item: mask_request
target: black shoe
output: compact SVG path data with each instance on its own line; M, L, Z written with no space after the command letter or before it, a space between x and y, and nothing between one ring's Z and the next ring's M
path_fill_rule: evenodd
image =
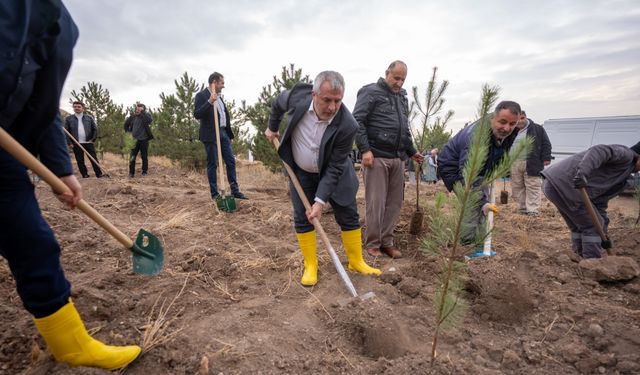
M219 198L219 194L217 193L213 195L212 196L212 200L215 200L213 201L217 200L218 196Z
M142 176L146 176L149 174L146 172L142 172L141 176L142 174Z
M88 175L84 175L81 177L85 178L87 178L91 177L87 174Z
M233 197L239 199L247 200L248 199L243 193L239 192L235 192L234 194L233 192Z
M131 178L135 177L134 176L134 174L133 173L129 173L128 177Z

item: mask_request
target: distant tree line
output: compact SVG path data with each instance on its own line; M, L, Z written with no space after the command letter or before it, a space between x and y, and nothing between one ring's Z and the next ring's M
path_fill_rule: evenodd
M150 154L165 156L187 168L202 169L206 167L206 157L204 149L198 138L199 132L199 122L193 115L195 94L204 89L205 84L199 84L186 71L174 81L175 91L171 93L160 93L161 105L157 108L148 108L154 120L151 126L155 138L150 149ZM250 149L255 158L275 173L281 169L281 164L273 147L263 135L268 125L268 117L273 100L283 91L291 88L298 82L311 82L309 76L303 74L301 69L296 69L293 63L282 68L281 74L272 76L272 82L263 87L255 104L247 105L243 99L239 107L234 100L225 101L231 116L231 124L235 137L232 144L235 155L246 158ZM84 86L71 92L71 101L82 101L85 105L85 112L95 117L99 131L96 147L98 153L109 152L123 155L126 160L134 142L130 134L123 131L125 118L134 112L135 103L128 107L113 102L108 89L96 82L89 82ZM438 118L432 126L427 125L428 115L417 125L416 140L417 144L435 144L439 146L448 140L452 132L445 132L446 124L453 112L442 120ZM285 116L280 127L281 132L287 120ZM416 89L414 87L414 100L418 101Z

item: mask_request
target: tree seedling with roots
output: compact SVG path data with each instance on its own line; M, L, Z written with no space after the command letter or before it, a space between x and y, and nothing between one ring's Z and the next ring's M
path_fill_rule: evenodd
M503 156L496 166L482 176L480 175L487 159L491 140L491 109L496 101L500 90L496 85L492 87L484 84L478 114L479 119L476 123L462 175L464 181L454 184L454 195L448 198L443 192L436 194L434 205L429 208L430 224L430 236L425 236L422 245L422 251L437 257L439 261L438 286L434 297L435 319L435 330L432 343L431 364L434 364L439 335L441 330L457 325L463 319L467 304L462 297L464 278L466 274L465 255L475 250L475 245L483 242L488 233L482 228L477 230L473 246L462 245L467 234L476 226L481 211L479 207L483 195L493 182L507 174L515 161L526 156L531 145L531 140L527 137Z

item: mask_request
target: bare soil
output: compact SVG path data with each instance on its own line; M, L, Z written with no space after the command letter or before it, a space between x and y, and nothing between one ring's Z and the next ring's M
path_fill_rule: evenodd
M62 244L64 269L73 286L72 296L87 326L96 338L112 344L143 344L145 352L121 374L334 374L338 373L423 374L640 374L640 279L622 283L599 283L584 277L569 250L568 231L554 207L545 201L539 218L518 215L511 196L497 218L493 246L498 255L468 262L467 300L470 307L462 323L442 334L434 367L429 364L434 322L433 303L437 270L436 261L420 252L420 237L409 235L409 224L415 208L415 187L407 184L404 209L396 230L396 240L405 256L398 259L364 257L385 272L380 278L349 273L359 293L374 291L375 299L352 300L319 240L318 247L320 266L318 286L304 289L299 283L303 267L293 231L292 210L285 177L265 171L259 163L238 162L239 187L251 199L237 202L238 210L233 213L218 212L212 205L204 173L185 171L160 158L152 158L149 176L127 179L125 161L108 154L103 164L113 173L112 179L82 179L86 200L132 239L141 226L161 237L165 250L165 268L160 275L151 278L132 273L130 254L79 212L64 210L42 182L36 188L43 212ZM0 374L102 374L103 370L70 367L53 362L18 296L6 260L0 263ZM616 254L628 256L640 262L640 230L634 226L638 205L628 195L612 202L610 231ZM346 262L333 216L329 211L321 219L341 259ZM422 201L428 203L444 186L421 184ZM363 187L358 194L359 210L364 214ZM421 236L429 236L427 216Z

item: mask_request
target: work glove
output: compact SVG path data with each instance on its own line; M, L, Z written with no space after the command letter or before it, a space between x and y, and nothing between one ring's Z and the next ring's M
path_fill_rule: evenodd
M491 203L486 203L482 206L482 210L485 216L487 216L490 211L492 211L496 217L498 213L498 209L496 205Z
M586 176L585 178L579 170L574 177L573 180L573 184L575 189L579 189L588 187L587 186L587 181Z

